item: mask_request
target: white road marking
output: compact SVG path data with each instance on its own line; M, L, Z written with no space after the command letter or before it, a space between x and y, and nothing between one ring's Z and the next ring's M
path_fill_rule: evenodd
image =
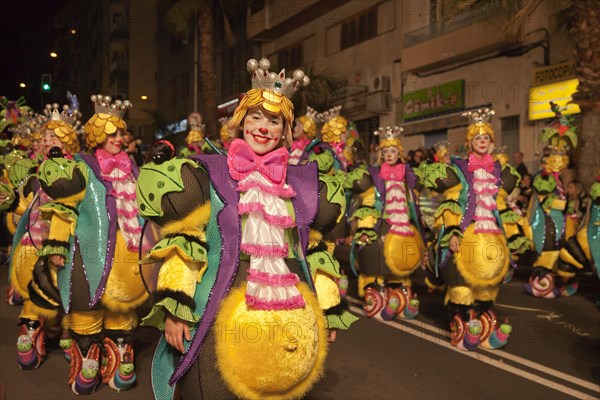
M592 399L600 397L593 397L587 394L529 372L514 366L506 364L501 361L478 352L462 351L453 346L448 342L442 341L438 338L404 325L391 321L386 321L377 319L377 321L441 346L447 348L495 367L542 385L580 399ZM600 386L596 383L590 382L567 374L543 365L506 352L501 350L494 350L480 349L497 356L502 357L522 365L539 371L596 392L600 395ZM433 333L449 337L450 333L437 327L425 323L420 321L402 319L402 322L406 322ZM363 316L362 308L354 306L350 306L351 310ZM348 297L349 302L361 305L360 300Z

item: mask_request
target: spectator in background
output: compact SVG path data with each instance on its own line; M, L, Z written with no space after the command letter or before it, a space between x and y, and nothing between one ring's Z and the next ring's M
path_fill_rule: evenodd
M524 155L521 151L518 151L513 154L513 165L522 177L529 174L529 173L527 166L523 163Z
M138 147L139 141L140 140L136 140L131 130L127 130L123 137L123 145L124 149L129 157L137 166L141 166L144 162L143 157Z
M529 203L532 194L531 183L531 176L528 174L522 175L519 187L520 188L520 192L517 198L517 204L523 213L525 213Z
M412 158L410 162L411 167L415 168L419 166L420 164L424 159L424 152L422 149L418 149L414 151Z

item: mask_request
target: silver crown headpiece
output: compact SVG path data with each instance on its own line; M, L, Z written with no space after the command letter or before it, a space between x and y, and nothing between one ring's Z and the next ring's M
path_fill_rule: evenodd
M226 126L229 122L231 118L232 117L222 117L218 119L218 120L221 125L222 126Z
M504 145L505 146L495 146L492 152L494 154L507 154L507 152L508 146Z
M375 131L372 133L376 136L378 136L384 139L394 139L399 140L402 134L403 130L403 128L398 126L391 127L387 126L388 127L380 127Z
M285 96L289 98L300 88L307 86L310 82L309 77L301 70L295 70L291 78L285 78L285 69L282 69L278 74L274 72L269 72L270 62L267 58L263 58L259 61L252 59L248 60L247 67L252 76L252 89L268 90Z
M120 101L122 100L116 100L113 104L111 96L104 96L100 94L96 95L92 95L91 100L94 105L96 115L101 113L113 115L122 119L127 109L133 107L132 103L128 100Z
M14 134L19 136L23 138L28 138L34 133L39 131L43 124L47 122L48 118L44 115L35 113L30 109L21 114L21 122L8 128Z
M197 112L193 112L188 115L187 120L190 130L198 131L203 132L205 131L206 125L202 123L203 119L202 115Z
M305 116L307 117L311 120L316 123L317 121L317 111L311 107L309 106L308 105L306 111Z
M493 109L486 108L480 109L466 112L462 113L461 116L469 119L469 124L484 124L489 123L489 119L496 113Z
M316 117L317 120L324 123L337 117L341 115L340 114L342 107L341 105L337 105L322 113L317 114Z
M73 109L66 104L62 106L62 111L59 111L60 107L58 103L51 104L46 104L45 108L43 111L46 116L48 120L60 121L61 120L70 125L76 130L78 129L81 124L80 120L82 116L78 109Z
M434 148L436 152L441 150L445 148L448 149L450 146L450 142L447 140L442 140L433 144L433 148Z

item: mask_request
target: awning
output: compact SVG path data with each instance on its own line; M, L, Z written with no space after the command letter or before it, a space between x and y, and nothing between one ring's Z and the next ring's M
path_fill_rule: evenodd
M470 107L459 112L441 115L430 118L414 121L404 123L401 125L404 129L402 134L407 135L424 134L428 132L437 131L444 129L467 126L468 124L468 120L461 116L464 112L485 108L491 108L490 104L485 105L474 107Z

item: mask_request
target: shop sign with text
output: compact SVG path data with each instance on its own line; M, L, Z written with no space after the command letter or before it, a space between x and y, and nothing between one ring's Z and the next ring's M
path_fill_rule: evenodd
M464 108L464 92L465 80L454 81L415 91L405 93L403 96L403 120L406 121L463 110Z
M555 117L554 113L551 109L550 102L553 102L560 106L563 114L576 114L581 112L580 107L574 103L569 103L572 99L572 95L576 92L578 84L578 79L570 79L570 80L532 87L529 94L529 109L528 116L530 121Z

